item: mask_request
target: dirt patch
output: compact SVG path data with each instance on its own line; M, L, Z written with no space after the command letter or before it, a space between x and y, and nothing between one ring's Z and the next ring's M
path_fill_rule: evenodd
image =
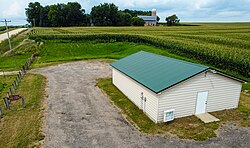
M135 128L126 122L117 108L113 106L109 99L96 85L96 78L111 77L111 68L108 63L97 60L92 61L84 61L69 63L43 68L33 70L30 72L41 74L47 77L48 83L46 90L48 94L46 114L46 127L43 129L46 135L45 142L45 147L249 147L250 132L249 128L244 128L240 127L234 128L229 128L233 125L224 125L218 130L219 136L218 138L213 138L202 142L198 142L191 140L181 140L173 136L149 135L141 133Z

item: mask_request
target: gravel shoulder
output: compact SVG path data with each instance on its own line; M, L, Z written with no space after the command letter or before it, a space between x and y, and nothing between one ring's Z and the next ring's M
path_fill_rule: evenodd
M44 130L46 135L45 142L45 147L98 147L250 147L250 129L248 128L239 127L231 123L221 126L217 131L219 136L218 138L214 138L201 142L190 140L184 140L168 135L150 135L141 133L127 122L119 112L117 108L113 106L108 97L100 89L95 86L97 78L111 77L111 68L108 63L98 60L92 60L88 61L84 61L68 63L54 66L31 70L31 73L41 74L47 77L48 83L46 90L48 96L46 100L47 106L45 118L46 118Z

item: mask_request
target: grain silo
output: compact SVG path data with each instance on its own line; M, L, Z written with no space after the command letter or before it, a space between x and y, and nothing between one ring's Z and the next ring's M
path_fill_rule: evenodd
M152 14L150 15L155 16L156 16L156 9L152 9Z

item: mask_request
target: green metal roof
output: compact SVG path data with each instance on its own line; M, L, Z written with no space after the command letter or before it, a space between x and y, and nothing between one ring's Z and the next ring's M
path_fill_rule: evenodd
M201 65L183 61L167 57L151 53L143 51L141 51L124 58L112 63L111 66L123 73L144 86L156 93L158 93L166 89L187 79L191 77L208 69L208 67Z

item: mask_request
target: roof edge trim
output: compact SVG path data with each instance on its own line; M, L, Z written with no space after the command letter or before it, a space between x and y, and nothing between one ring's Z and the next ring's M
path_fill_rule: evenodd
M209 68L206 69L201 71L191 76L176 83L172 85L161 90L157 92L157 94L161 94L161 92L166 90L174 86L187 80L199 74L208 70Z
M208 70L211 72L216 74L216 73L221 75L232 79L243 83L246 83L249 82L243 79L238 78L233 76L220 71L213 69L209 68Z

